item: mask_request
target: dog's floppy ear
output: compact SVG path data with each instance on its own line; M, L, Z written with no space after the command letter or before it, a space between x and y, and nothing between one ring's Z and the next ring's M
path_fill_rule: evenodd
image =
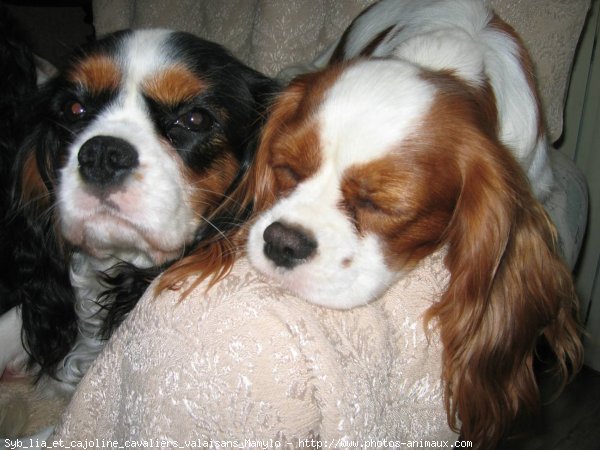
M18 145L18 149L12 175L12 205L16 206L27 214L35 216L43 210L48 210L55 201L54 190L57 183L58 167L61 156L61 143L64 139L65 131L52 119L51 106L52 99L60 88L58 80L52 79L41 87L39 91L26 102L22 128L26 130Z
M426 318L437 321L444 349L443 366L446 406L451 427L462 429L464 437L486 448L492 448L522 407L535 409L539 399L533 368L537 339L543 337L555 355L558 368L565 382L571 370L577 369L581 362L582 352L575 315L577 311L577 299L569 270L562 261L556 249L556 232L542 206L534 197L524 175L508 151L481 134L473 132L458 155L462 179L462 191L445 238L447 249L446 263L451 275L448 287L440 302L431 307Z
M278 97L269 112L269 119L262 131L256 156L255 161L244 182L242 192L245 196L245 202L252 203L255 212L264 210L274 203L277 195L274 176L271 166L271 150L277 141L289 128L291 122L296 116L300 117L299 108L304 96L307 81L305 77L300 77L292 82Z
M42 211L49 208L50 198L49 191L41 175L38 164L35 150L29 150L23 156L23 160L20 162L16 181L19 185L14 188L18 194L16 200L23 208L31 213L34 211Z
M263 113L263 119L267 119L264 114L273 101L277 93L281 90L281 86L279 82L252 69L248 68L242 72L255 103L257 111Z
M25 346L34 362L40 366L41 373L53 374L56 365L72 346L77 332L75 321L74 294L70 283L68 265L68 251L61 237L54 211L54 189L59 140L52 125L44 121L43 115L46 111L41 103L36 106L33 116L29 121L31 132L22 143L13 172L13 183L11 209L7 215L6 228L7 237L11 239L9 255L3 255L11 261L9 277L11 283L8 302L14 305L21 305Z
M240 178L251 165L256 151L262 128L268 117L268 110L276 95L281 89L279 82L256 71L240 63L237 71L243 82L240 86L247 91L243 94L238 94L245 98L249 98L247 102L238 104L238 109L232 114L239 114L239 129L234 131L240 141L235 144L238 146L241 167L239 172ZM235 182L233 186L238 185Z

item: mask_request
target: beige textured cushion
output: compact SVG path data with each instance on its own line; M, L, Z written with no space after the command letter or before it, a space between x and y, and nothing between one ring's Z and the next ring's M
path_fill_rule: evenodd
M436 332L430 332L429 341L423 329L422 313L437 299L447 283L448 274L443 264L443 253L430 257L382 298L366 306L347 311L330 310L309 304L275 287L251 269L246 259L239 261L231 274L205 294L203 285L181 303L176 292L167 292L155 298L147 294L116 333L82 381L54 437L68 441L98 438L120 441L143 439L237 441L243 443L245 439L278 439L298 449L298 441L317 436L326 441L351 440L363 446L368 440L455 440L456 435L449 430L443 406L440 369L441 351Z
M271 76L290 65L309 62L328 44L336 39L356 15L375 0L225 0L179 0L173 3L156 0L94 0L94 16L97 33L101 35L120 28L164 27L188 31L225 45L237 56L251 66ZM521 34L532 55L536 68L551 141L555 141L562 132L564 99L574 54L590 0L489 0L490 5Z

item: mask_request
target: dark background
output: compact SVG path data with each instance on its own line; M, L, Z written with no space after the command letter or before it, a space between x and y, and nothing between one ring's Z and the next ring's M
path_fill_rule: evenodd
M73 49L93 39L95 35L93 25L92 0L53 1L1 0L0 4L4 5L12 14L24 31L31 47L36 55L47 60L58 68Z

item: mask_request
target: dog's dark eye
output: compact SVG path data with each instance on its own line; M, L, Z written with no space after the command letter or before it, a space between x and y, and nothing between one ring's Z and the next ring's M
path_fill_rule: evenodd
M194 132L206 131L211 128L213 124L213 120L211 116L205 111L200 109L194 109L179 116L175 122L175 125L177 125Z
M72 101L66 103L63 108L63 114L66 119L70 121L76 121L82 118L86 115L87 111L85 107L81 102L77 101Z

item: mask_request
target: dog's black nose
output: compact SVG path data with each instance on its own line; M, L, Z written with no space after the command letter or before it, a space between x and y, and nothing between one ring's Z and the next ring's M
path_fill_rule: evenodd
M138 157L138 153L132 145L123 139L111 136L95 136L84 143L81 147L78 154L79 171L83 179L88 183L102 187L117 185L139 164Z
M290 269L302 263L311 257L315 252L317 248L317 243L310 233L298 227L289 225L279 222L274 222L265 229L263 234L264 244L264 254L278 266Z

